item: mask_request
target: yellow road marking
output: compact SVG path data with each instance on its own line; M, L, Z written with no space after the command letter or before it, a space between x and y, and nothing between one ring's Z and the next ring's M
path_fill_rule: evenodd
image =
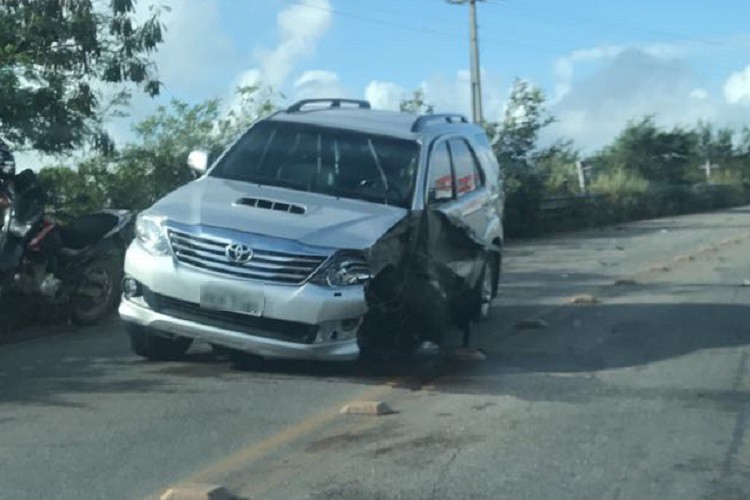
M297 473L287 468L279 466L267 471L260 481L254 481L243 485L236 493L242 498L263 498L267 493L287 479L292 474ZM382 421L375 419L364 419L356 423L351 423L341 428L341 430L355 435L376 427ZM285 465L287 460L296 464L296 467L303 467L311 462L318 459L312 455L307 456L303 451L297 451L285 456Z
M304 436L322 427L340 416L341 403L328 408L318 413L290 426L275 434L265 439L247 446L236 451L224 459L196 472L185 478L173 482L173 484L192 483L204 483L229 474L240 469L270 453L280 447ZM368 389L357 395L354 399L365 399L376 398L385 394L394 388L389 385L379 385ZM159 494L152 496L158 498Z

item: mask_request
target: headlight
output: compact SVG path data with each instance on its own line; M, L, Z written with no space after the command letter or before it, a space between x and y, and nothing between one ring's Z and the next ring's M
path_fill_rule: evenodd
M169 249L166 233L164 225L165 219L157 216L140 214L137 218L135 230L137 239L143 248L148 252L154 255L164 255L168 253Z
M359 252L339 252L331 260L314 275L311 281L317 284L332 287L340 287L361 284L371 279L371 270L364 255Z

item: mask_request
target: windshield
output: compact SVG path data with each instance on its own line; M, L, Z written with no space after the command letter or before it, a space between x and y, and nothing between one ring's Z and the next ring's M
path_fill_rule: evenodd
M419 145L414 141L313 126L281 122L265 121L256 125L238 141L211 172L209 176L330 195L363 200L408 208L413 192L419 156Z

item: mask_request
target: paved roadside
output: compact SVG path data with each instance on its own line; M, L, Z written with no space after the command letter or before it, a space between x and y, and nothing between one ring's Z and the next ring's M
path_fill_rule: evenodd
M498 307L499 317L509 310L518 317L543 318L549 325L544 329L520 331L504 320L484 325L478 334L489 359L478 363L451 363L443 366L441 375L426 385L389 395L397 414L382 418L349 417L323 435L318 435L268 461L257 463L225 480L249 498L374 498L536 498L675 498L743 499L750 497L750 444L746 435L750 419L750 332L748 328L750 288L741 284L750 274L750 240L724 241L713 249L676 263L666 272L639 272L647 262L635 262L632 270L640 273L635 284L618 285L596 280L598 304L586 306L558 305L550 308L548 298L561 291L549 286L537 295L538 303ZM596 267L590 259L578 261L579 268ZM673 247L658 256L668 260ZM583 283L575 283L579 292L587 289ZM516 285L511 280L504 292Z

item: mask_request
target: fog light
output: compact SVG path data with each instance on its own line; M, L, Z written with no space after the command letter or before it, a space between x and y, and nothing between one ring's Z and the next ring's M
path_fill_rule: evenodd
M134 279L127 276L123 281L122 290L125 297L130 298L137 297L141 295L141 287L139 283Z
M362 318L356 318L344 320L323 322L319 326L318 333L315 340L316 343L348 340L356 337L362 321Z

